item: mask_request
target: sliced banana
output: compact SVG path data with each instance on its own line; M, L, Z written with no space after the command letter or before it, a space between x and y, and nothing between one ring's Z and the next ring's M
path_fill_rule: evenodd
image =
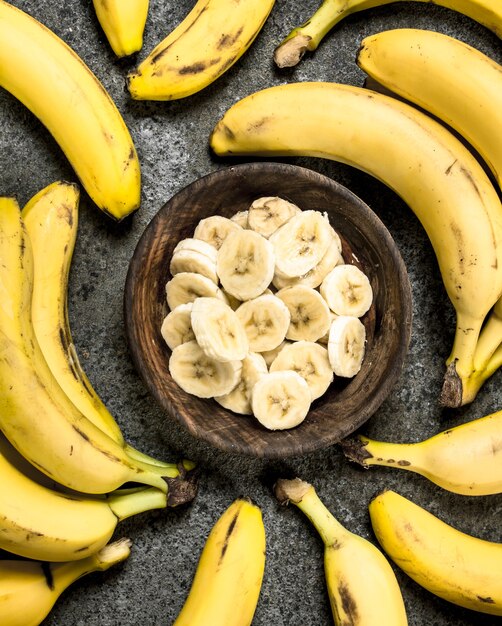
M236 231L242 230L241 226L236 222L222 216L215 215L201 220L195 229L193 237L205 241L218 250L229 234Z
M178 346L189 341L195 340L195 336L191 324L191 317L192 303L186 303L177 307L166 316L161 327L161 333L169 348L172 350Z
M248 222L249 228L260 234L268 239L277 229L288 221L292 217L302 212L298 206L279 197L261 197L254 201L249 208Z
M370 308L373 300L373 292L368 278L356 265L346 264L336 266L325 278L320 287L320 293L326 301L333 312L339 315L346 315L360 317L364 315Z
M222 406L236 413L243 414L252 414L251 401L252 391L256 383L263 375L268 373L267 366L263 357L256 353L251 352L242 360L242 368L240 381L230 393L222 396L214 398Z
M242 366L241 361L225 362L216 361L205 354L195 340L180 345L173 350L169 362L169 370L174 381L186 392L201 398L208 398L228 394L239 383Z
M218 251L217 260L217 273L224 289L236 298L245 301L261 295L271 282L274 271L274 255L272 246L268 240L252 230L243 230L239 226L239 230L228 235Z
M180 240L176 246L173 251L173 255L181 251L191 251L199 253L204 255L216 264L217 252L216 248L205 241L200 239L190 238L185 238L187 239Z
M262 376L256 383L253 388L251 404L254 415L263 426L271 430L282 430L292 428L303 422L309 410L311 402L311 394L308 384L296 371L277 371Z
M285 304L289 310L291 318L290 325L285 338L295 340L316 341L327 333L331 323L331 317L329 308L326 302L318 292L312 288L301 285L296 285L291 287L287 287L277 292L276 297L280 298Z
M333 239L331 226L328 221L319 211L304 211L290 219L270 236L269 240L274 248L277 270L287 277L295 277L304 275L321 261Z
M305 274L301 276L292 278L288 277L283 274L276 268L273 281L273 285L278 289L280 289L297 284L301 284L313 288L318 287L330 271L339 263L342 257L334 238L321 260L321 261Z
M360 370L364 358L366 335L365 328L361 321L356 317L350 316L338 316L332 323L330 329L328 345L328 353L330 365L337 376L350 378L355 376Z
M318 398L324 394L333 380L333 373L328 356L328 350L317 343L306 341L297 341L283 348L280 353L270 366L270 372L289 370L297 372L307 383L310 389L312 401Z
M226 297L222 291L213 281L205 276L192 272L183 272L175 275L166 285L166 297L169 308L173 310L180 305L191 302L200 297L215 297L227 303Z
M244 229L245 229L249 228L248 223L248 216L249 212L250 211L246 210L244 211L240 211L236 213L230 217L230 220L236 223Z
M195 300L192 305L191 318L192 328L196 339L201 348L207 356L221 362L229 362L244 359L249 350L248 340L245 332L235 312L226 304L217 298L209 297L202 297Z
M173 254L170 264L170 272L173 276L179 273L186 272L191 272L200 274L207 277L216 284L218 284L218 277L216 271L216 263L202 253L191 250L179 250Z
M245 302L237 309L236 314L242 325L246 333L249 343L250 350L254 352L262 352L275 349L284 339L288 330L290 323L290 312L284 302L272 294L258 297Z
M322 344L327 345L329 340L329 330L331 329L328 329L327 333L322 337L318 339L318 343ZM331 322L338 317L336 314L331 311L330 310Z
M271 364L280 353L283 348L288 345L291 345L292 342L285 340L274 349L273 350L267 351L261 353L266 363L268 368L270 368Z

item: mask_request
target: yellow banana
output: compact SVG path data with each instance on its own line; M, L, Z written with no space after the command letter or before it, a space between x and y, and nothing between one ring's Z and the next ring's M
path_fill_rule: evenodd
M389 557L409 576L428 591L452 603L477 611L494 615L502 615L502 588L500 574L502 567L502 544L482 540L459 531L407 499L392 491L385 491L374 499L369 506L370 517L375 535Z
M81 366L73 343L68 319L67 294L69 272L77 234L79 193L78 185L56 181L33 196L22 210L22 217L32 246L34 261L34 280L32 302L32 319L36 337L48 366L63 390L80 412L109 436L123 446L128 456L164 468L170 465L143 454L125 442L119 426L94 389Z
M276 0L251 0L232 2L225 0L198 0L193 9L179 25L162 41L153 50L128 77L128 87L132 98L140 100L171 100L183 98L198 92L213 82L226 71L242 56L252 43L262 28Z
M113 51L119 58L130 55L141 50L143 43L143 35L149 8L149 0L93 0L94 9L103 30Z
M480 165L468 150L444 127L413 107L378 93L347 85L317 82L302 82L273 87L255 93L234 104L215 127L209 143L217 155L295 156L303 155L328 158L349 164L373 175L398 193L414 212L426 230L437 257L446 290L457 314L457 324L453 348L447 361L460 377L469 375L473 368L474 352L482 323L490 309L502 294L502 207L497 193Z
M179 488L184 498L190 499L195 494L186 489L191 480L185 481L185 469L174 465L163 468L161 474L139 460L130 459L122 447L89 421L72 403L60 387L46 363L36 339L31 318L31 307L33 280L33 255L17 202L11 198L0 198L0 294L2 305L0 309L0 428L18 451L38 469L60 484L77 491L99 494L113 491L125 483L131 481L156 487L167 493L169 483L174 495Z
M64 152L89 195L98 207L114 218L120 220L138 208L140 203L140 165L133 142L122 116L100 82L73 50L51 31L26 13L0 0L0 85L21 101L47 128Z
M403 469L420 474L446 490L463 495L478 496L502 493L502 410L447 430L421 442L406 444L376 441L361 435L349 438L341 442L342 449L347 457L365 467L376 465Z
M275 495L282 504L293 503L307 516L319 533L325 545L324 556L325 575L333 617L336 625L367 626L406 626L408 622L401 592L392 568L382 553L369 541L349 531L340 524L321 501L312 485L299 479L291 480L279 479L274 487Z
M247 499L239 498L231 504L221 516L212 529L203 548L190 591L185 603L173 626L202 626L215 625L236 626L249 626L252 621L258 601L265 567L265 532L260 509Z
M63 563L40 561L10 560L0 560L0 612L2 626L39 626L48 615L61 594L76 580L92 572L104 571L129 557L131 543L129 539L121 539L102 548L99 552L81 560Z
M297 65L306 51L315 51L322 40L334 26L347 16L360 11L386 5L396 2L396 0L323 0L316 12L302 25L293 29L274 51L274 60L279 67L289 67ZM502 4L497 0L415 0L442 6L462 13L490 29L498 36L502 38Z

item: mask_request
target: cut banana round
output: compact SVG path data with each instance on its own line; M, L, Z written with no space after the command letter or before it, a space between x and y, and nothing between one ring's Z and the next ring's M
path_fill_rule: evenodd
M285 340L274 349L269 351L266 351L261 353L265 361L268 368L270 368L271 364L280 353L283 348L288 345L291 345L292 342Z
M245 229L249 228L248 223L248 216L249 212L250 211L246 210L244 211L240 211L231 216L230 220L236 223L244 229Z
M361 321L356 317L350 316L338 316L332 323L330 329L328 345L328 353L330 365L337 376L350 378L355 376L360 370L364 358L366 335L365 328Z
M370 308L373 300L373 292L368 278L356 265L345 264L343 265L337 265L325 278L320 287L320 293L326 301L333 312L339 315L345 315L359 317L363 316Z
M237 309L236 314L247 335L250 350L256 352L262 352L275 349L284 339L288 330L290 323L290 314L289 310L282 300L272 294L270 295L263 295L245 302Z
M182 272L174 276L166 285L166 297L169 308L173 310L182 304L193 302L196 298L205 297L215 297L227 303L226 298L221 289L210 279L197 273L189 272Z
M254 201L249 208L248 222L249 228L260 234L266 238L268 238L280 227L288 221L292 217L301 213L301 209L294 204L279 197L261 197Z
M161 327L161 333L169 348L172 350L178 346L189 341L195 340L195 336L191 324L191 317L192 303L186 303L177 307L166 316Z
M196 252L205 256L209 258L212 262L216 263L217 253L215 247L204 241L200 239L191 238L187 238L178 242L176 246L173 251L173 255L181 251L191 251Z
M236 222L222 216L215 215L201 220L194 231L194 238L205 241L218 250L229 234L236 231L242 230L241 226Z
M297 284L301 284L311 288L315 288L319 286L330 271L339 263L342 258L335 239L334 238L320 262L305 274L301 276L292 278L288 277L283 274L276 268L273 280L273 285L278 289L282 289L288 286L292 286Z
M214 398L222 406L236 413L243 414L252 414L251 401L252 391L256 383L263 375L268 373L267 366L263 357L256 353L251 352L242 360L242 368L240 381L230 393L222 396Z
M333 380L333 373L328 356L328 350L317 343L306 341L297 341L283 348L270 367L270 372L289 370L297 372L307 383L310 389L312 401L318 398L324 394Z
M254 298L262 294L272 280L274 271L274 255L272 246L268 240L252 230L245 230L239 227L238 231L231 233L225 240L218 251L217 260L217 273L224 289L236 298L244 301Z
M198 298L193 302L191 314L191 324L196 339L203 352L211 358L221 362L230 362L244 359L249 350L248 340L245 332L235 312L226 304L217 298L209 297Z
M286 277L296 277L304 275L321 261L333 239L331 226L328 221L319 211L307 210L293 217L270 236L269 240L274 247L276 269Z
M201 398L209 398L230 393L240 380L242 366L241 361L225 362L216 361L205 354L195 340L180 345L173 350L169 362L169 370L174 381L186 392Z
M296 285L291 287L287 287L277 292L276 297L280 298L285 304L289 310L291 318L290 325L286 337L287 339L296 340L316 341L327 333L331 323L331 317L329 308L326 302L318 292L312 288L301 285Z
M263 426L271 430L282 430L292 428L303 422L309 410L311 402L311 394L308 384L299 374L293 371L278 371L263 375L254 385L251 404L254 415Z
M216 263L202 253L191 250L179 250L173 254L170 264L170 273L173 276L179 273L188 272L198 273L210 279L216 284L218 284L218 277L216 273Z

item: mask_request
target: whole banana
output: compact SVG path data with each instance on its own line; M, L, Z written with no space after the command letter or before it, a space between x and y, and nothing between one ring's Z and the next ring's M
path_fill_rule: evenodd
M0 560L0 613L2 626L37 626L42 623L52 609L62 592L78 579L90 573L97 571L104 571L129 557L131 542L127 539L122 539L107 545L98 552L78 561L59 563L43 561L9 560Z
M346 457L366 467L375 465L398 468L420 474L446 490L463 495L478 496L502 493L502 410L447 430L418 443L395 443L376 441L361 435L348 438L340 443Z
M274 60L279 67L289 67L297 65L306 51L314 51L334 26L347 16L360 11L390 4L397 0L323 0L316 12L302 25L294 28L279 45L274 52ZM484 25L502 38L502 4L496 0L415 0L438 5L460 12Z
M192 585L187 599L173 626L204 626L213 625L238 626L250 626L258 602L265 566L265 533L260 508L247 499L239 498L232 503L221 516L212 529L203 548Z
M409 576L428 591L452 603L480 612L502 616L502 590L500 575L502 564L502 544L482 540L459 531L407 499L392 491L385 491L374 499L368 507L374 532L378 540L389 557Z
M140 100L171 100L183 98L198 92L213 82L226 71L242 56L252 43L262 28L276 0L247 0L243 2L228 2L228 0L198 0L192 10L181 23L162 41L153 50L128 77L128 87L132 98Z
M275 495L282 504L293 503L307 516L319 533L325 545L324 558L325 577L335 625L368 626L404 626L408 623L402 595L393 570L384 556L373 544L343 527L321 501L312 485L299 479L291 480L279 479L274 487Z
M143 43L143 35L148 15L149 0L92 0L97 17L112 49L119 58L130 55L141 50Z
M98 207L119 221L140 206L140 167L134 144L122 116L101 83L75 52L51 31L29 15L4 1L0 0L0 85L21 101L47 128L64 152L89 195Z
M457 325L453 347L447 362L460 378L472 372L474 353L481 326L488 312L502 294L502 208L497 193L480 165L468 150L444 127L411 106L375 92L347 85L317 82L302 82L273 87L255 93L234 104L215 127L209 143L217 155L306 156L323 157L347 163L373 175L398 193L414 212L425 228L436 254L446 290L457 314Z
M194 490L183 492L191 480L185 480L185 470L172 465L162 469L161 474L151 466L129 458L122 447L91 422L76 408L63 391L47 365L36 339L31 318L31 307L33 280L33 259L31 247L17 202L11 198L0 198L0 292L3 296L0 311L0 429L21 454L41 471L62 485L86 493L108 493L130 481L150 485L166 493L169 485L174 494L180 488L184 498L192 499Z

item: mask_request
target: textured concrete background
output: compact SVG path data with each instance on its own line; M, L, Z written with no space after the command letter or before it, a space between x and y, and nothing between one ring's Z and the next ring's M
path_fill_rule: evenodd
M135 103L125 93L124 76L133 61L117 61L108 47L89 0L15 0L11 3L36 17L70 44L102 81L123 114L138 148L143 174L142 209L127 223L115 226L83 196L79 234L70 283L70 313L75 342L86 371L133 445L151 454L171 460L183 453L203 466L199 496L188 509L143 514L119 526L117 536L129 535L135 542L130 560L106 573L94 574L80 581L63 596L46 622L47 626L158 626L172 624L184 601L206 536L219 515L239 494L250 495L262 507L268 542L265 578L254 622L255 626L318 626L332 624L324 582L321 541L296 508L279 509L268 487L271 477L297 475L313 483L330 510L350 529L374 541L367 512L368 501L381 487L393 488L460 529L489 540L500 541L501 496L468 499L448 493L413 474L378 468L365 472L345 462L338 447L278 464L227 455L191 438L156 406L132 367L124 334L122 298L127 266L144 227L167 199L194 179L231 163L211 157L206 142L213 125L233 102L258 89L295 80L329 80L361 85L364 77L353 60L362 37L394 27L418 27L440 31L470 43L502 64L501 42L487 29L460 14L428 4L402 3L360 13L344 21L330 34L317 52L305 58L297 70L280 73L273 68L272 49L291 28L305 20L316 8L317 0L279 0L252 49L210 88L188 99L171 103ZM381 217L396 240L409 270L413 290L414 316L412 340L406 366L390 397L362 431L370 436L397 441L417 441L451 426L502 408L501 373L486 385L474 405L456 412L442 412L437 401L455 324L429 242L418 222L396 195L374 179L349 167L314 159L290 160L326 174L361 196ZM55 142L34 116L6 92L0 92L0 194L16 196L21 204L46 185L58 179L75 180L74 174ZM396 570L407 607L410 626L486 626L499 623L498 619L461 609L436 598ZM187 1L152 0L141 58L182 20L194 3Z

